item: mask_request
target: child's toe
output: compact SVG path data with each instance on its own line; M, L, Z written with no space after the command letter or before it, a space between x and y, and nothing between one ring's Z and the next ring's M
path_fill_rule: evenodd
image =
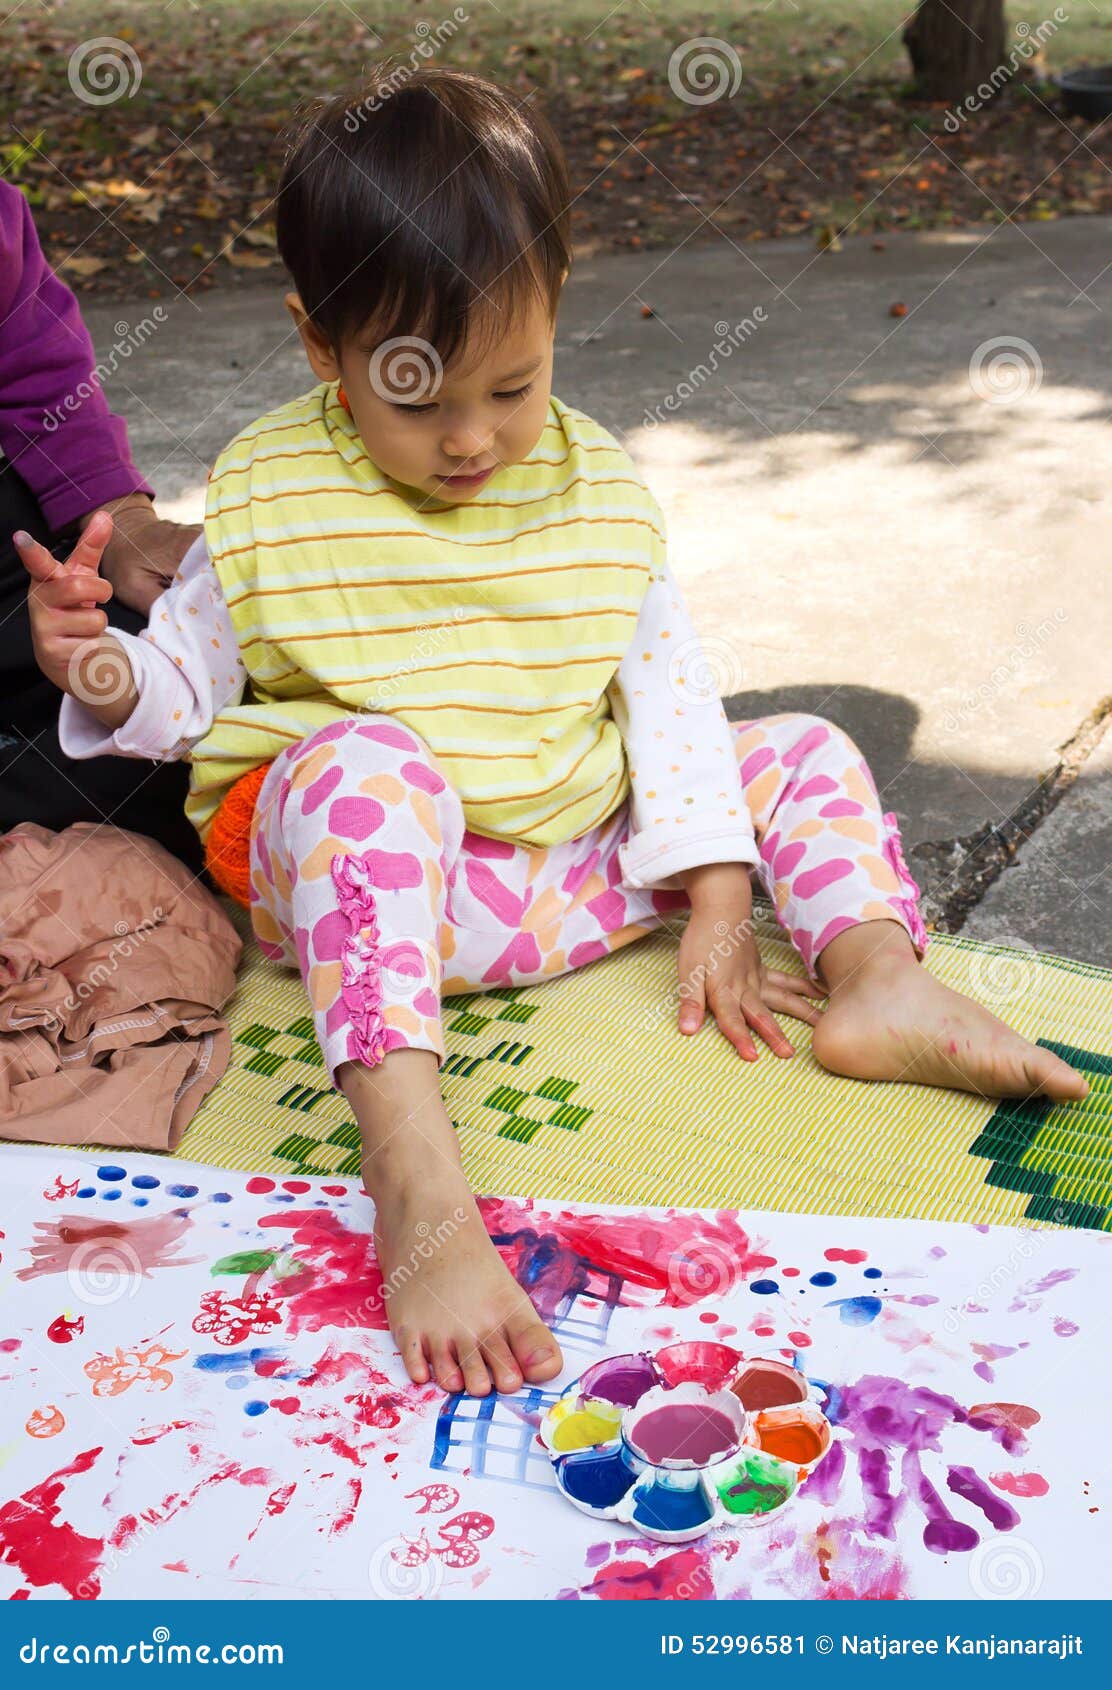
M430 1359L435 1379L440 1388L449 1393L456 1393L463 1390L463 1378L456 1361L446 1341L436 1340L430 1344Z
M532 1383L542 1383L552 1378L561 1371L563 1360L559 1347L548 1328L541 1322L531 1307L507 1321L506 1331L513 1353L525 1379Z
M472 1341L466 1338L459 1338L456 1346L463 1373L464 1387L468 1394L478 1397L485 1397L491 1393L491 1378L481 1351Z
M425 1356L423 1344L419 1335L402 1330L397 1334L395 1340L402 1360L411 1381L419 1386L429 1382L430 1374L429 1366Z
M521 1388L523 1381L522 1373L505 1338L498 1334L493 1334L483 1342L482 1351L497 1391L504 1394L512 1394Z

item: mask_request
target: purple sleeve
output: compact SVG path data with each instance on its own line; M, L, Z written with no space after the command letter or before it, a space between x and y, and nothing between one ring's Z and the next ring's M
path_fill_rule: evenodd
M51 270L41 250L27 200L18 189L0 181L0 449L36 495L49 528L56 531L101 504L135 491L152 492L132 462L124 420L112 414L92 374L96 356L74 295Z

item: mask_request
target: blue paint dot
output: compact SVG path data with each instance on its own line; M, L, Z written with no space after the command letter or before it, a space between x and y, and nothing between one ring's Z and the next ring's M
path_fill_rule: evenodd
M135 1206L147 1206L149 1200L145 1197L140 1196L131 1198L131 1203Z
M264 1413L268 1410L269 1404L264 1401L253 1399L244 1404L244 1412L249 1415L254 1417Z
M234 1375L226 1379L226 1388L233 1390L238 1390L245 1389L251 1381L244 1375Z
M882 1310L882 1301L875 1297L861 1296L842 1300L833 1306L838 1306L841 1322L853 1326L863 1326L871 1323Z
M131 1184L135 1187L141 1189L148 1190L157 1188L161 1182L157 1177L150 1174L139 1174L132 1177Z
M291 1203L296 1200L293 1194L277 1193L269 1196L267 1200L272 1202Z
M102 1181L122 1181L126 1176L126 1170L116 1165L105 1165L98 1168L97 1177Z
M212 1195L211 1201L219 1203L226 1203L231 1201L231 1194L224 1192L219 1192Z
M864 1277L872 1279L880 1279L883 1275L883 1271L875 1267L871 1267L864 1270Z
M753 1281L749 1289L755 1294L763 1296L778 1293L779 1287L775 1280L767 1279Z
M88 1186L80 1189L77 1193L78 1198L90 1198L98 1194L95 1187Z
M179 1198L189 1198L197 1195L198 1191L198 1186L187 1184L174 1184L166 1188L169 1195Z
M820 1287L828 1287L836 1284L836 1276L833 1272L827 1271L820 1271L810 1277L810 1283L815 1286Z
M115 1200L120 1198L122 1192L117 1188L113 1188L102 1192L103 1200Z

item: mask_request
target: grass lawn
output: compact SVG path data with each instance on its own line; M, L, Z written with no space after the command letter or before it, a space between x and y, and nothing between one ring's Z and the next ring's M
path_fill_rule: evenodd
M1081 0L1048 40L1033 83L1016 80L956 136L945 131L945 110L906 99L907 58L899 38L908 9L896 0L736 0L733 5L631 0L469 0L427 8L337 0L152 0L146 4L9 2L0 51L1 170L27 191L53 259L93 292L163 292L238 282L276 266L268 202L279 164L281 130L305 100L356 81L385 56L396 65L420 64L422 43L436 62L485 72L541 102L566 142L576 193L576 237L581 250L640 248L692 239L761 240L780 233L920 227L1112 209L1112 141L1063 122L1049 78L1062 64L1112 59L1112 0ZM694 36L715 36L732 47L743 74L733 95L703 104L680 99L668 79L674 51ZM110 102L81 100L83 44L98 36L124 42L126 93ZM1008 22L1038 28L1055 8L1009 5Z

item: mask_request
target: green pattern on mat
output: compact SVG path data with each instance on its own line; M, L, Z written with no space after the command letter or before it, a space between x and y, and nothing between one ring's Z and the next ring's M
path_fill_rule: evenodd
M1044 1099L1000 1103L970 1149L972 1154L992 1158L993 1164L985 1178L989 1185L1029 1196L1023 1215L1030 1220L1112 1231L1112 1058L1052 1040L1039 1041L1086 1074L1091 1092L1084 1102L1063 1107Z
M1112 1230L1112 1180L1107 1152L1112 1122L1112 972L1024 952L1022 994L1014 990L1013 952L958 937L935 937L928 966L947 983L980 998L1026 1034L1070 1055L1088 1070L1094 1091L1085 1104L1024 1109L933 1089L845 1080L823 1072L811 1057L809 1028L789 1024L799 1054L791 1061L743 1064L710 1022L692 1039L675 1029L676 938L662 931L588 967L537 986L474 992L446 1000L442 1083L469 1177L478 1190L561 1200L636 1205L759 1207L820 1213L873 1214L1029 1225L1055 1221ZM344 1099L328 1087L298 977L266 962L250 943L230 1015L234 1044L230 1070L188 1127L178 1153L205 1163L284 1175L357 1176L359 1138ZM757 933L770 966L798 970L794 954L770 917L759 917Z

